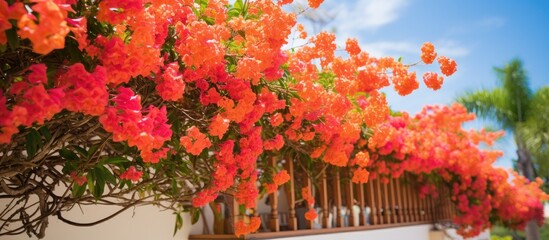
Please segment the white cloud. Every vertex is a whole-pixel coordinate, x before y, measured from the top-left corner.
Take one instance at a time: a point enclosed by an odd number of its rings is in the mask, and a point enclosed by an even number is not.
[[[417,43],[405,41],[382,41],[378,42],[362,43],[361,45],[365,51],[369,52],[371,55],[379,57],[382,56],[389,56],[398,57],[402,56],[419,58],[420,52],[421,52],[420,48],[423,43]],[[467,56],[470,52],[469,48],[465,47],[460,43],[456,41],[452,40],[440,40],[434,42],[435,48],[438,54],[450,57],[451,58]]]
[[[467,56],[470,52],[470,50],[456,41],[450,40],[441,40],[441,41],[434,42],[436,51],[441,55],[447,56],[451,58]]]
[[[402,41],[382,41],[378,42],[366,43],[361,45],[365,51],[372,55],[377,57],[388,56],[416,55],[420,53],[419,45],[410,42]]]
[[[500,17],[486,17],[478,22],[478,26],[485,28],[499,28],[505,25],[505,19]]]
[[[340,30],[344,31],[355,30],[376,29],[397,20],[400,16],[401,10],[408,4],[408,0],[362,0],[360,1],[356,1],[355,4],[338,4],[334,6],[333,11],[336,15],[335,21]]]

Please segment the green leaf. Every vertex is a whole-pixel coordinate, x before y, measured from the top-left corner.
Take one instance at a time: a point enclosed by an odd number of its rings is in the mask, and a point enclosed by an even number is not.
[[[183,219],[180,213],[176,213],[176,220],[174,230],[173,236],[175,236],[175,235],[179,229],[183,226]]]
[[[175,178],[172,178],[171,189],[171,193],[172,195],[176,195],[178,192],[178,186],[177,182]]]
[[[51,140],[52,136],[51,133],[48,128],[44,126],[43,128],[42,126],[39,130],[40,133],[46,140],[47,141]]]
[[[114,185],[116,185],[116,179],[111,171],[110,171],[104,166],[98,166],[97,168],[101,171],[106,181],[106,182],[110,183]]]
[[[100,165],[104,165],[111,164],[115,165],[117,164],[129,162],[130,161],[126,158],[121,156],[117,156],[113,157],[107,158],[100,162]]]
[[[65,148],[61,149],[59,151],[60,156],[67,160],[76,161],[80,160],[79,159],[78,155],[71,151]]]
[[[102,196],[104,192],[105,182],[105,174],[97,167],[93,169],[93,171],[95,175],[95,188],[93,192],[92,192],[94,197],[97,199],[98,199]]]
[[[239,214],[241,215],[245,215],[246,213],[246,209],[245,205],[240,204],[239,207]]]
[[[41,141],[41,137],[39,133],[34,129],[31,129],[27,135],[25,136],[26,140],[27,153],[28,157],[28,158],[32,158],[37,152],[39,148],[42,144]]]
[[[190,212],[191,216],[191,224],[193,224],[197,223],[200,217],[200,209],[198,208],[192,208]]]
[[[242,11],[244,7],[244,5],[243,0],[236,0],[234,4],[234,8],[240,11]]]
[[[73,184],[72,189],[72,195],[74,198],[78,198],[82,196],[84,193],[86,189],[86,184],[80,186],[77,184]]]
[[[88,154],[89,156],[93,156],[98,149],[100,145],[98,144],[99,145],[95,145],[91,146],[89,150],[88,149]]]
[[[8,42],[9,47],[13,49],[14,50],[18,48],[20,44],[20,41],[16,31],[15,27],[12,27],[12,28],[6,31],[6,35]]]
[[[236,17],[240,15],[240,11],[234,8],[232,8],[228,10],[228,16],[231,18]]]
[[[88,188],[92,194],[95,192],[95,178],[94,171],[89,171],[87,175],[87,177],[88,183],[87,181]]]
[[[73,146],[77,152],[78,151],[82,156],[86,157],[89,157],[88,151],[85,149],[79,146]]]
[[[72,172],[77,170],[77,168],[75,164],[72,164],[75,162],[67,161],[63,167],[62,171],[63,173],[68,175],[68,174],[72,173]]]

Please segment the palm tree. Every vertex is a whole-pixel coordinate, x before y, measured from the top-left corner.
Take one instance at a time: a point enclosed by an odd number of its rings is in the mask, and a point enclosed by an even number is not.
[[[533,93],[529,87],[527,75],[523,68],[521,61],[514,59],[502,68],[495,68],[498,79],[498,87],[489,90],[485,89],[466,93],[457,100],[469,110],[476,113],[479,117],[494,120],[506,130],[512,133],[517,147],[517,154],[516,167],[520,174],[531,180],[538,176],[548,177],[549,161],[549,120],[549,86],[544,86]],[[526,230],[527,240],[540,240],[538,227],[534,220],[527,224]]]

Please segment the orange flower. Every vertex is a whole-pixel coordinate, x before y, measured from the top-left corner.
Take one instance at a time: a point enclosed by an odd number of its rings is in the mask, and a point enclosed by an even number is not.
[[[251,81],[253,85],[257,85],[258,84],[261,77],[261,73],[259,63],[256,59],[247,57],[245,57],[238,62],[237,68],[235,76],[242,79],[249,80]]]
[[[259,217],[251,217],[249,222],[246,222],[243,220],[238,221],[235,225],[235,235],[238,237],[251,233],[256,232],[260,226],[261,225],[261,221]]]
[[[209,148],[211,146],[211,142],[210,141],[205,134],[204,134],[195,126],[193,126],[187,130],[187,136],[184,136],[180,138],[180,144],[185,148],[188,153],[195,155],[199,155],[205,148]]]
[[[274,183],[269,183],[271,184],[264,183],[263,185],[266,189],[268,194],[271,194],[277,191],[278,187],[279,186]]]
[[[439,62],[441,71],[444,75],[449,76],[450,76],[457,71],[457,63],[452,59],[442,56],[443,57],[439,57],[437,61]]]
[[[356,169],[353,173],[352,181],[355,183],[367,183],[369,179],[369,173],[366,169],[362,168],[358,168],[360,169]]]
[[[120,175],[120,179],[129,180],[136,182],[142,177],[143,173],[142,171],[138,171],[134,166],[130,166],[125,172]]]
[[[355,56],[357,55],[362,51],[358,43],[357,39],[352,38],[354,39],[349,38],[348,40],[347,38],[345,50],[350,54],[348,55]]]
[[[305,214],[305,219],[310,220],[308,221],[312,221],[316,219],[318,215],[316,211],[312,208],[310,208]]]
[[[311,193],[309,187],[303,187],[302,190],[302,195],[303,199],[307,202],[308,206],[313,206],[315,201],[314,198]]]
[[[282,114],[278,113],[276,113],[270,117],[270,122],[273,127],[276,127],[280,125],[284,120],[282,116]]]
[[[433,44],[429,42],[427,42],[423,44],[421,48],[421,57],[422,61],[426,64],[431,64],[435,59],[437,55]]]
[[[220,139],[222,139],[224,134],[226,133],[229,127],[230,120],[224,118],[219,114],[218,114],[214,117],[213,117],[209,127],[209,131],[210,135],[215,136],[216,136]]]
[[[19,29],[18,33],[20,37],[29,39],[33,44],[33,51],[40,54],[46,54],[55,49],[62,49],[65,45],[65,37],[69,32],[69,28],[65,20],[67,17],[67,10],[61,8],[53,0],[46,0],[37,2],[32,8],[33,11],[39,14],[39,24],[35,16],[29,13],[22,16],[19,20],[17,25]]]
[[[363,167],[367,167],[369,164],[370,157],[368,152],[366,151],[359,151],[355,156],[355,162],[358,166]]]
[[[430,72],[425,72],[423,76],[424,83],[430,88],[434,90],[436,90],[440,89],[440,88],[443,83],[444,79],[442,76],[438,76],[436,73]]]
[[[314,8],[318,8],[322,2],[325,0],[308,0],[308,3],[309,7]]]
[[[289,181],[290,180],[290,176],[287,172],[286,170],[283,170],[279,172],[273,177],[273,183],[279,186]]]
[[[0,1],[0,44],[3,44],[2,45],[7,43],[7,37],[5,31],[11,29],[12,25],[9,21],[9,19],[13,19],[17,20],[26,13],[26,11],[23,3],[21,2],[16,2],[9,6],[7,1]]]

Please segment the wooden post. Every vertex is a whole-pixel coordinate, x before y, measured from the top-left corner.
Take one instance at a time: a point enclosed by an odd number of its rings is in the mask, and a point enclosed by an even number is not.
[[[346,204],[349,211],[348,220],[349,227],[353,227],[355,226],[354,211],[354,201],[353,184],[350,177],[350,171],[348,175],[349,176],[348,180],[349,181],[345,183],[345,186]]]
[[[384,224],[385,222],[385,212],[383,212],[382,207],[383,209],[382,195],[381,184],[379,179],[378,177],[375,181],[375,190],[374,192],[376,196],[376,204],[377,202],[376,209],[376,213],[378,218],[379,224]]]
[[[419,209],[416,197],[416,192],[414,188],[414,185],[412,184],[410,176],[408,174],[407,178],[409,183],[408,186],[408,190],[410,203],[413,220],[414,222],[418,222],[420,221],[419,214]]]
[[[334,168],[335,173],[334,184],[334,190],[336,210],[336,226],[339,227],[344,227],[344,224],[343,217],[341,214],[341,207],[342,203],[341,194],[341,188],[340,177],[338,169]]]
[[[321,174],[321,185],[320,192],[321,196],[320,196],[322,212],[322,218],[321,222],[323,228],[328,228],[331,223],[329,221],[329,215],[328,196],[327,179],[326,170],[324,170]]]
[[[364,226],[367,224],[366,221],[365,204],[364,185],[365,184],[360,183],[358,184],[356,184],[359,197],[358,201],[359,201],[360,212],[359,215],[359,224],[360,226]]]
[[[429,221],[433,221],[434,219],[433,215],[434,209],[434,196],[432,195],[428,195],[430,196],[426,196],[427,212],[427,217]]]
[[[407,187],[403,181],[403,176],[401,176],[398,180],[399,187],[401,192],[402,200],[402,208],[403,222],[410,222],[409,213],[408,196],[407,191]]]
[[[420,218],[420,221],[425,221],[425,211],[423,199],[420,196],[418,191],[416,189],[415,193],[416,192],[415,196],[416,196],[418,202]]]
[[[227,201],[229,206],[231,210],[231,214],[230,219],[231,217],[231,223],[229,227],[230,233],[234,234],[236,231],[235,227],[237,222],[239,221],[241,217],[239,211],[239,206],[237,202],[236,203],[236,198],[232,195],[227,199],[230,201]]]
[[[396,193],[396,199],[398,210],[398,216],[397,214],[398,219],[398,223],[403,223],[405,222],[404,213],[404,205],[402,195],[402,191],[400,183],[400,179],[393,179],[393,181]]]
[[[383,200],[383,207],[384,223],[389,224],[391,224],[391,213],[392,215],[389,199],[388,184],[384,183],[380,183],[382,184],[381,190],[382,188]]]
[[[367,205],[370,209],[370,224],[373,225],[377,225],[378,223],[378,219],[376,211],[376,202],[375,193],[374,195],[375,190],[373,182],[375,180],[370,180],[367,184],[367,192],[366,190],[367,198]]]
[[[311,181],[311,180],[306,174],[302,177],[304,177],[304,182],[306,187],[308,187],[311,195],[312,196],[314,197],[313,192],[313,187]],[[308,229],[312,229],[314,224],[313,225],[313,221],[306,220],[307,227]],[[311,206],[307,206],[308,209]]]
[[[293,165],[293,160],[287,157],[286,162],[286,168],[290,176],[290,181],[286,189],[290,188],[289,189],[289,193],[286,194],[288,199],[289,208],[288,223],[290,230],[298,230],[298,226],[297,221],[295,206],[295,179]]]
[[[273,192],[275,193],[270,194],[269,199],[271,210],[270,227],[271,231],[276,232],[280,231],[280,220],[278,216],[278,191]],[[271,166],[276,167],[277,161],[276,157],[273,157],[269,160],[271,160]]]
[[[394,182],[392,178],[393,177],[389,177],[389,182],[387,183],[387,187],[389,191],[389,200],[390,218],[392,223],[397,223],[398,219],[397,218],[397,206],[395,193],[395,189]]]

